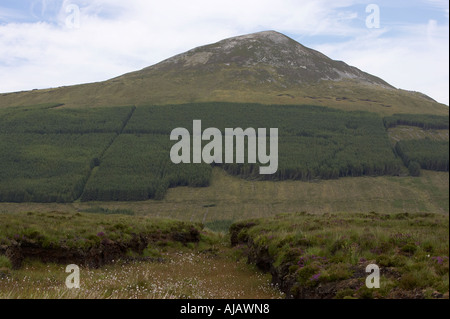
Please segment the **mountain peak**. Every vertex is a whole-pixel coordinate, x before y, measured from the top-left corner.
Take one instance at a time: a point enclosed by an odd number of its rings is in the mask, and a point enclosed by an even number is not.
[[[231,41],[235,40],[236,41],[243,41],[255,39],[266,39],[271,41],[275,43],[285,43],[288,41],[294,41],[282,33],[273,30],[269,30],[267,31],[262,31],[254,33],[238,36],[232,37],[221,41],[219,42]]]
[[[278,88],[290,88],[306,84],[314,84],[323,80],[329,80],[336,81],[349,79],[368,84],[374,84],[388,88],[392,88],[387,82],[348,65],[341,61],[334,61],[319,52],[304,46],[282,33],[270,30],[228,38],[212,44],[195,48],[191,50],[168,59],[156,65],[142,70],[147,71],[157,70],[169,72],[174,71],[178,73],[187,71],[226,73],[234,68],[238,68],[238,77],[226,79],[229,81],[242,81],[259,85],[269,83]]]

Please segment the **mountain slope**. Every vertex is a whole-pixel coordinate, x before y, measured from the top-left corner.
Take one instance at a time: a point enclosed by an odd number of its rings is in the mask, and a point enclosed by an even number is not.
[[[267,31],[226,39],[216,43],[196,48],[163,61],[155,65],[102,82],[50,89],[4,94],[0,95],[0,107],[16,105],[30,105],[44,103],[63,103],[68,107],[88,106],[135,105],[217,101],[289,104],[313,104],[334,107],[347,110],[365,110],[383,114],[412,113],[448,114],[448,107],[438,103],[423,94],[396,89],[381,79],[339,61],[332,60],[319,52],[305,47],[286,36],[274,31]]]

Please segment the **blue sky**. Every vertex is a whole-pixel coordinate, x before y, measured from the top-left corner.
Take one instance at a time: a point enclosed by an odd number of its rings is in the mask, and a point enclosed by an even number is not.
[[[149,66],[171,56],[197,46],[215,42],[227,37],[266,30],[274,30],[284,33],[305,45],[320,51],[334,59],[343,61],[382,78],[398,88],[423,92],[442,103],[449,104],[449,2],[440,0],[388,1],[337,0],[333,1],[317,0],[193,0],[187,1],[123,0],[1,0],[0,5],[0,92],[7,92],[52,87],[105,80],[122,74]],[[372,12],[365,12],[369,4],[376,5],[379,10],[379,28],[368,28],[366,21]]]

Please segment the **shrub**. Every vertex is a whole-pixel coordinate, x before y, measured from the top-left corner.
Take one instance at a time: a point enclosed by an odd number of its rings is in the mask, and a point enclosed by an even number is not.
[[[401,252],[412,255],[413,254],[417,251],[417,246],[415,244],[409,243],[405,245],[401,248]]]
[[[410,175],[414,177],[416,177],[420,176],[420,164],[415,161],[411,161],[408,166],[408,170]]]
[[[361,299],[373,299],[374,289],[371,289],[369,288],[365,285],[364,285],[360,287],[360,288],[357,292],[357,297]]]
[[[341,290],[336,293],[335,299],[348,299],[349,297],[352,298],[355,293],[354,289],[346,288],[342,290]]]
[[[12,269],[12,264],[8,257],[4,256],[5,255],[0,255],[0,270],[3,269]]]
[[[353,271],[351,271],[347,264],[343,263],[340,263],[336,264],[332,264],[326,271],[326,275],[324,275],[324,280],[327,281],[336,281],[348,279],[353,275]]]
[[[320,271],[321,269],[318,264],[314,263],[307,265],[297,271],[296,276],[297,282],[309,286],[314,286],[319,283],[320,275]]]

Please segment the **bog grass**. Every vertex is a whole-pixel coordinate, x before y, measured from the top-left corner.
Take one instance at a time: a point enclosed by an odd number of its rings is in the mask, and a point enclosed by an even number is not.
[[[80,267],[80,289],[68,289],[65,285],[66,278],[69,274],[65,272],[65,265],[53,264],[44,264],[38,261],[32,261],[28,260],[20,270],[13,270],[0,280],[0,298],[39,299],[190,299],[221,299],[266,299],[283,298],[284,294],[270,284],[270,277],[243,261],[237,262],[228,255],[227,247],[222,249],[227,251],[219,256],[203,252],[195,248],[181,247],[171,247],[160,253],[160,261],[118,261],[112,264],[96,269]]]
[[[65,271],[65,265],[50,262],[44,263],[36,256],[32,259],[26,258],[19,269],[12,268],[11,261],[4,255],[0,255],[0,298],[49,299],[145,299],[200,298],[257,299],[282,298],[283,294],[270,284],[270,277],[242,261],[236,261],[234,253],[228,246],[226,237],[209,232],[202,231],[198,242],[183,243],[169,238],[153,241],[140,253],[130,250],[124,255],[99,268],[89,268],[85,265],[80,265],[80,288],[70,290],[65,285],[65,280],[68,275]],[[0,214],[0,246],[4,247],[19,242],[40,246],[43,250],[41,254],[56,248],[77,249],[88,250],[99,246],[99,241],[107,239],[124,245],[132,234],[155,235],[179,233],[186,229],[200,226],[185,222],[125,215],[93,213],[65,213],[51,212],[47,213]]]
[[[235,244],[247,254],[253,257],[249,260],[257,264],[262,262],[272,264],[271,273],[290,283],[285,292],[295,296],[301,291],[310,288],[313,292],[315,287],[331,283],[337,284],[335,294],[342,293],[342,289],[349,289],[341,283],[345,281],[355,289],[348,296],[359,298],[411,298],[415,296],[426,298],[437,292],[443,295],[449,291],[449,215],[435,214],[410,214],[406,213],[390,214],[380,214],[375,212],[355,214],[330,214],[316,215],[303,212],[294,214],[280,214],[271,218],[247,220],[232,225],[230,229]],[[365,286],[365,267],[370,264],[377,264],[381,270],[380,289],[369,290]],[[355,283],[352,279],[359,280],[359,285]]]
[[[24,242],[45,248],[74,248],[87,249],[98,246],[105,240],[127,244],[135,235],[151,236],[156,235],[170,235],[176,232],[188,232],[192,229],[198,230],[200,226],[192,223],[174,220],[141,216],[132,216],[120,214],[96,213],[68,213],[53,212],[0,213],[0,244],[8,246],[14,244]]]

